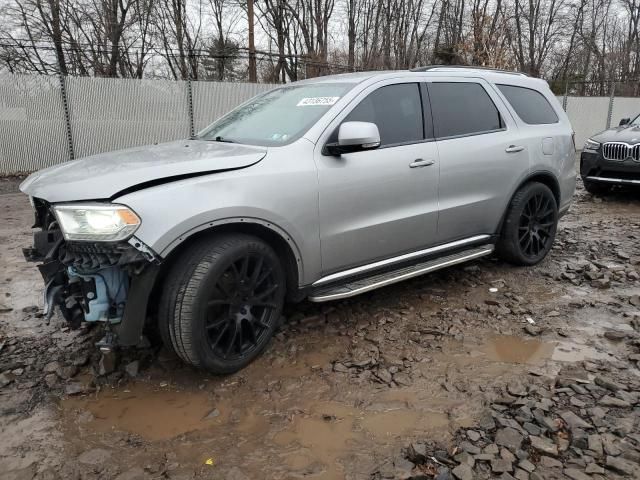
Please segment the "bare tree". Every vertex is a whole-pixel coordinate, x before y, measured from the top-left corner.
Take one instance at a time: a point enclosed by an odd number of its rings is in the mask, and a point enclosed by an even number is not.
[[[156,13],[155,17],[160,46],[160,51],[165,60],[173,78],[178,79],[198,79],[198,71],[201,42],[200,36],[202,27],[203,5],[201,0],[194,5],[194,13],[190,15],[187,9],[188,0],[156,0]]]

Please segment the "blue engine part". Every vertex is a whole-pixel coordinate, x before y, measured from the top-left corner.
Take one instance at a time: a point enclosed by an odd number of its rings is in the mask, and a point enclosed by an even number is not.
[[[84,319],[91,322],[96,321],[100,321],[112,323],[119,323],[123,315],[129,287],[129,277],[124,271],[117,267],[112,267],[89,273],[81,273],[72,267],[68,267],[68,274],[70,283],[82,281],[86,284],[93,284],[95,288],[85,289],[84,298]]]

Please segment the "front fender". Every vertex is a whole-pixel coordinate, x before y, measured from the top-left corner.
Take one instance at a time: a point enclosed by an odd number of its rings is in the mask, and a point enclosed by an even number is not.
[[[288,243],[297,259],[300,285],[311,284],[321,273],[318,215],[317,175],[311,155],[297,154],[273,155],[271,151],[263,161],[246,169],[224,172],[201,177],[186,179],[138,191],[119,197],[117,201],[132,208],[143,221],[134,235],[163,258],[191,236],[203,230],[230,223],[255,223],[270,229],[279,235]]]

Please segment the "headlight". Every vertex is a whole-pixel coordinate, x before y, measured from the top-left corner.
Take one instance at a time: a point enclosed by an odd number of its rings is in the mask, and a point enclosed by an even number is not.
[[[54,207],[55,213],[64,236],[66,240],[85,241],[118,241],[126,239],[132,235],[141,223],[140,218],[130,209],[122,205],[59,205]]]
[[[588,151],[595,152],[599,149],[601,144],[598,142],[588,139],[585,144],[583,148],[583,149]]]

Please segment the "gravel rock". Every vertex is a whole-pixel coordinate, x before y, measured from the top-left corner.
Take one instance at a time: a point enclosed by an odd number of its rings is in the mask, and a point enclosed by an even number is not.
[[[613,397],[609,395],[606,395],[598,401],[601,406],[619,408],[628,408],[632,406],[629,402]]]
[[[497,431],[495,438],[495,444],[506,447],[513,451],[519,449],[522,443],[523,439],[522,434],[513,428],[507,427],[508,428],[503,428]]]
[[[535,465],[528,460],[524,459],[526,460],[522,460],[518,463],[518,467],[528,472],[532,472],[536,469]]]
[[[129,363],[125,366],[125,371],[129,376],[133,378],[137,377],[139,371],[140,361],[136,360]]]
[[[595,474],[604,475],[605,473],[605,469],[599,465],[595,463],[591,463],[587,465],[585,469],[585,473],[590,474]]]
[[[481,439],[481,434],[478,432],[474,430],[467,430],[467,433],[466,431],[467,436],[471,441],[476,442]]]
[[[588,435],[588,449],[594,453],[597,457],[601,457],[604,454],[602,440],[600,435],[596,434]]]
[[[613,392],[616,392],[620,390],[627,390],[626,386],[625,386],[610,379],[600,376],[596,376],[594,380],[595,384]]]
[[[558,448],[556,444],[552,441],[544,437],[534,436],[529,436],[529,439],[533,448],[541,453],[554,456],[558,456]]]
[[[57,361],[51,361],[44,366],[43,371],[45,373],[53,373],[61,369],[62,365]]]
[[[425,462],[428,455],[427,444],[414,442],[409,447],[407,451],[407,458],[415,464],[421,464]]]
[[[349,371],[349,369],[343,364],[339,362],[335,362],[333,366],[333,371],[339,373],[348,373]]]
[[[474,474],[472,468],[467,464],[461,464],[454,468],[451,472],[456,479],[461,480],[474,480]]]
[[[592,480],[590,476],[575,468],[568,468],[563,471],[564,475],[568,477],[573,480]]]
[[[626,332],[619,331],[613,330],[609,330],[604,333],[604,337],[610,340],[617,342],[624,340],[628,336]]]
[[[65,394],[70,396],[87,393],[93,389],[88,384],[81,382],[72,382],[65,384],[64,389]]]
[[[513,465],[511,461],[503,459],[495,459],[491,461],[491,468],[493,473],[513,472]]]
[[[611,469],[620,473],[632,476],[632,478],[640,478],[640,466],[637,464],[622,458],[611,456],[606,456],[606,464],[607,468]]]
[[[567,423],[572,430],[577,428],[582,429],[591,429],[594,427],[571,411],[567,410],[559,413],[560,417]]]
[[[0,375],[0,388],[2,388],[8,385],[13,382],[13,379],[9,374],[3,373],[1,374]]]

